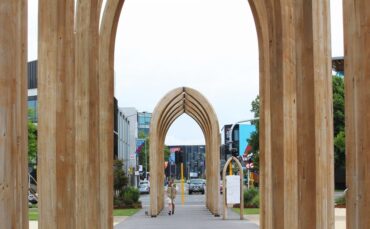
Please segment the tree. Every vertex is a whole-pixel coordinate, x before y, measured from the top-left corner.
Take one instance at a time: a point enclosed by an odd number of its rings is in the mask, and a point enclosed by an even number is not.
[[[121,160],[115,160],[114,163],[113,167],[114,175],[114,185],[115,195],[118,196],[119,196],[120,192],[122,192],[125,187],[126,187],[128,183],[128,179],[124,171],[123,166],[123,161]]]
[[[145,139],[144,147],[142,147],[138,153],[139,153],[139,164],[143,166],[143,170],[145,171],[149,171],[150,167],[149,162],[149,148],[150,144],[149,137],[143,132],[139,132],[139,139]],[[167,161],[168,161],[170,154],[170,150],[168,146],[165,146],[164,149],[164,160]],[[148,170],[146,170],[147,168],[148,165]]]
[[[332,84],[333,90],[333,113],[334,135],[334,147],[335,169],[345,169],[345,130],[344,97],[344,79],[339,76],[333,76]],[[259,166],[259,123],[260,122],[256,121],[251,122],[256,126],[256,131],[252,133],[250,137],[247,141],[252,148],[251,152],[254,152],[254,157],[253,159],[256,170]],[[254,113],[254,117],[259,117],[260,101],[258,95],[255,100],[251,102],[252,107],[251,111]]]
[[[335,169],[345,169],[345,133],[344,128],[345,130],[344,98],[344,79],[339,76],[333,76],[333,111],[334,121],[333,119],[334,127],[334,149]]]
[[[249,146],[251,146],[251,153],[253,153],[252,161],[253,161],[254,166],[255,170],[259,170],[259,120],[256,120],[251,122],[251,124],[255,125],[257,131],[252,132],[250,137],[247,141]],[[260,111],[260,100],[259,95],[257,95],[256,99],[252,101],[251,106],[252,106],[251,111],[252,113],[253,111],[254,115],[255,118],[259,117]]]
[[[37,156],[37,126],[29,120],[28,123],[28,160],[29,164],[34,165],[36,164]],[[31,116],[34,112],[32,109],[29,109],[28,113],[30,118]]]
[[[139,135],[139,139],[143,139],[145,140],[144,145],[139,151],[138,154],[139,161],[139,165],[142,165],[144,171],[149,171],[149,147],[150,145],[149,138],[145,133],[141,131],[138,135]],[[147,167],[148,165],[148,169]]]

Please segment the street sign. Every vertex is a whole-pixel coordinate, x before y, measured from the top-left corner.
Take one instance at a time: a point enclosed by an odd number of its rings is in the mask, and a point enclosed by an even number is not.
[[[240,204],[240,176],[236,175],[232,175],[230,176],[226,176],[226,186],[227,200],[227,204]]]

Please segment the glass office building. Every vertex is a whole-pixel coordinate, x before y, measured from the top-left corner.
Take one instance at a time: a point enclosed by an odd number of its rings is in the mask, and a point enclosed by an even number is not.
[[[139,112],[137,113],[138,129],[139,138],[142,132],[145,136],[145,137],[149,135],[149,131],[152,114],[147,112]]]
[[[168,146],[170,150],[170,154],[169,161],[165,170],[166,177],[170,177],[180,179],[181,173],[181,163],[183,163],[184,169],[184,177],[188,179],[191,178],[205,178],[205,169],[206,165],[205,160],[205,145],[179,145],[175,146]]]

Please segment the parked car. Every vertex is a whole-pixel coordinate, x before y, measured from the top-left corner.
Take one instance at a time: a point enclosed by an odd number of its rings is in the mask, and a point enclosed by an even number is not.
[[[149,194],[150,192],[150,183],[147,181],[140,181],[139,186],[139,192],[142,194],[146,193]]]
[[[203,194],[205,193],[205,183],[203,179],[191,179],[189,183],[189,187],[188,191],[190,196],[193,192],[199,192]]]
[[[28,194],[28,202],[32,204],[37,204],[38,203],[38,199],[36,195],[30,192]]]

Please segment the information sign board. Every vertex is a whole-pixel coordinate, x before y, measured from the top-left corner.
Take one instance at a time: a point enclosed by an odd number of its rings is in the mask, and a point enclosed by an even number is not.
[[[240,176],[236,175],[232,175],[230,176],[226,176],[226,182],[227,204],[240,204]]]

